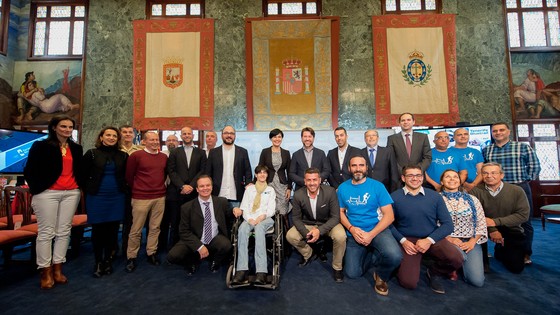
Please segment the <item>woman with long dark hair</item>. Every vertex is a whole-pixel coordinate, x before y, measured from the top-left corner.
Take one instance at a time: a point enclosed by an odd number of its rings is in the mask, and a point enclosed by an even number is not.
[[[82,146],[74,142],[71,137],[75,126],[75,121],[67,115],[55,115],[48,124],[48,136],[46,140],[35,142],[30,149],[27,163],[24,170],[24,175],[32,195],[32,205],[37,218],[38,228],[38,235],[36,244],[37,262],[38,267],[41,271],[41,279],[40,284],[42,289],[51,289],[55,283],[64,284],[68,282],[67,278],[62,273],[62,265],[66,260],[66,254],[69,243],[73,217],[80,199],[80,178],[79,173],[83,152]]]
[[[84,156],[82,166],[82,173],[84,177],[84,189],[86,200],[86,208],[88,216],[88,221],[92,227],[92,242],[95,258],[94,277],[99,278],[103,275],[110,275],[113,270],[112,265],[113,255],[118,239],[119,224],[124,215],[126,184],[125,177],[127,154],[119,150],[120,132],[116,127],[105,127],[99,133],[95,143],[95,149],[88,150]]]

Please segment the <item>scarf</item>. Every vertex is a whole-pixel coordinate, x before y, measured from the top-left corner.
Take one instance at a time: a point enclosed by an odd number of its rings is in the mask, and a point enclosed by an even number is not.
[[[476,211],[476,207],[473,200],[471,195],[467,193],[459,191],[455,192],[447,192],[442,190],[441,195],[446,198],[448,199],[460,201],[458,200],[463,199],[468,203],[472,214],[473,220],[473,237],[476,236],[477,215]]]
[[[251,212],[254,213],[260,208],[261,198],[262,193],[265,191],[268,186],[266,182],[262,183],[257,181],[255,184],[257,194],[254,200],[253,205]]]

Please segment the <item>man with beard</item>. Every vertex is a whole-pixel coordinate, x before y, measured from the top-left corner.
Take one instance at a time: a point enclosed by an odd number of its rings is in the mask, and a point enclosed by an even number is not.
[[[302,148],[293,153],[288,174],[290,179],[295,183],[295,191],[305,186],[304,177],[305,170],[312,167],[320,170],[320,177],[324,180],[328,179],[330,175],[330,165],[327,159],[324,151],[315,147],[314,146],[315,131],[310,127],[304,127],[301,132],[301,139],[303,146]]]
[[[252,185],[252,171],[247,150],[234,144],[236,133],[235,129],[231,126],[225,126],[222,131],[222,138],[223,144],[210,151],[206,168],[206,173],[212,178],[213,184],[212,194],[226,198],[233,207],[238,207],[242,199],[246,185]]]
[[[367,172],[367,163],[365,158],[361,156],[355,156],[350,159],[349,168],[353,178],[344,182],[338,188],[338,198],[340,206],[340,217],[341,223],[347,230],[347,242],[344,266],[347,277],[352,278],[361,277],[370,266],[374,264],[375,270],[373,275],[375,282],[375,292],[384,296],[388,294],[388,287],[387,283],[392,273],[400,264],[402,256],[399,246],[388,229],[394,218],[392,206],[393,201],[383,184],[366,176]]]

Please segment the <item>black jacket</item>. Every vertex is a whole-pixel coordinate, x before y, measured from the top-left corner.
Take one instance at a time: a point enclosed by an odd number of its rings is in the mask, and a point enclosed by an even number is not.
[[[127,189],[125,177],[126,167],[126,162],[129,155],[124,152],[119,150],[118,147],[110,147],[102,146],[97,149],[91,149],[86,152],[83,158],[82,164],[81,175],[84,180],[83,186],[84,192],[95,195],[98,191],[105,171],[105,167],[108,161],[113,161],[115,164],[115,175],[117,184],[120,192],[126,193]]]

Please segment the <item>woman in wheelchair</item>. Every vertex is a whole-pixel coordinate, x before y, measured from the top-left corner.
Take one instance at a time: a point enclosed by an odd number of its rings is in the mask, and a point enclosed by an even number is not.
[[[258,165],[255,169],[255,174],[256,180],[255,185],[249,186],[245,191],[240,207],[233,210],[237,218],[242,214],[244,220],[238,228],[238,247],[236,272],[232,283],[241,284],[248,283],[247,275],[248,271],[248,242],[251,231],[254,231],[255,237],[255,253],[256,277],[255,284],[265,284],[268,272],[267,267],[266,241],[265,236],[268,229],[273,225],[276,206],[276,194],[272,187],[267,185],[268,169],[265,165]]]

